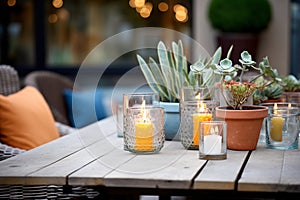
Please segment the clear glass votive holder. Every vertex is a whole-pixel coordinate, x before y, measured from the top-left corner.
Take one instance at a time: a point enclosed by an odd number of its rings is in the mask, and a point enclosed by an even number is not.
[[[157,93],[153,93],[149,92],[151,93],[134,93],[124,94],[123,97],[123,136],[126,131],[127,131],[128,127],[125,126],[128,124],[130,124],[124,120],[128,119],[126,116],[128,112],[128,108],[138,107],[137,108],[144,106],[159,106],[159,96]]]
[[[201,122],[200,125],[200,130],[199,157],[200,159],[213,160],[217,160],[226,159],[227,157],[227,126],[226,122],[222,121],[210,121],[208,122]]]
[[[268,114],[271,114],[273,111],[275,106],[275,109],[279,109],[284,108],[282,109],[287,109],[287,108],[295,110],[296,109],[300,113],[300,105],[299,103],[287,102],[274,102],[270,103],[264,103],[260,104],[260,105],[268,107]],[[266,142],[266,134],[267,122],[267,118],[265,118],[263,122],[263,123],[260,134],[259,141],[261,143],[265,144]],[[300,121],[300,115],[298,117]],[[300,134],[300,128],[299,130],[299,136]]]
[[[135,153],[147,154],[148,153],[155,153],[159,152],[162,148],[164,144],[165,139],[164,128],[164,109],[160,107],[151,106],[147,106],[143,108],[139,107],[132,107],[127,109],[127,114],[125,117],[125,127],[128,127],[124,133],[124,142],[125,150]]]
[[[184,102],[180,102],[180,129],[179,127],[180,138],[182,145],[187,149],[191,149],[198,150],[199,148],[199,130],[200,122],[209,121],[215,119],[215,110],[218,105],[219,107],[219,102],[213,101],[182,101]]]
[[[116,113],[117,129],[117,136],[119,137],[123,137],[123,105],[118,104],[116,107]]]
[[[266,148],[271,149],[287,150],[290,149],[298,149],[299,127],[299,108],[283,107],[278,107],[277,109],[271,108],[268,115],[266,126]]]

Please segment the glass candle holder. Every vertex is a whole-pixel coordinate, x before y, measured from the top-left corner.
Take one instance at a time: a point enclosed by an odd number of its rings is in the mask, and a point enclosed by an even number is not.
[[[214,160],[226,159],[227,155],[227,126],[226,122],[222,121],[211,121],[209,122],[202,122],[200,125],[200,133],[199,154],[199,158],[201,159]]]
[[[298,149],[299,127],[299,109],[290,107],[279,107],[270,109],[267,120],[266,127],[266,147],[270,149],[277,149],[281,150],[294,149]]]
[[[209,121],[215,118],[215,108],[219,105],[219,101],[217,101],[217,95],[216,95],[218,88],[214,86],[208,87],[200,87],[197,86],[193,87],[184,87],[181,89],[180,106],[180,126],[179,130],[181,142],[186,149],[199,149],[199,123],[205,121]]]
[[[164,144],[165,139],[164,130],[164,112],[163,108],[151,106],[147,106],[145,107],[132,107],[127,109],[127,113],[125,121],[126,129],[124,133],[124,143],[125,149],[131,152],[136,153],[156,153],[160,151]]]
[[[123,97],[123,136],[125,132],[128,131],[128,127],[125,126],[129,124],[129,123],[125,120],[130,118],[126,118],[126,116],[128,112],[128,108],[132,108],[136,107],[138,108],[144,106],[159,106],[159,95],[156,93],[132,93],[128,94],[124,94]]]
[[[116,113],[117,129],[117,136],[119,137],[123,137],[123,105],[118,104],[117,106],[116,104]]]
[[[179,128],[181,142],[183,146],[187,149],[199,149],[199,130],[200,122],[209,121],[213,120],[215,117],[215,110],[219,103],[215,101],[186,101],[180,103],[180,130]]]
[[[300,105],[299,103],[287,102],[276,102],[272,103],[264,103],[260,104],[260,105],[268,107],[268,112],[269,116],[273,111],[275,106],[275,109],[279,109],[280,110],[281,108],[285,109],[290,108],[288,109],[298,110],[299,114],[300,112]],[[265,144],[266,142],[266,135],[267,129],[266,131],[267,125],[267,118],[265,118],[263,122],[263,123],[260,134],[259,142]],[[300,116],[298,116],[298,117],[300,121]],[[299,133],[300,135],[300,130]]]

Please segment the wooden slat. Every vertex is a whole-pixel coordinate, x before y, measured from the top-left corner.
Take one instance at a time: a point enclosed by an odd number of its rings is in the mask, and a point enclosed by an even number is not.
[[[116,169],[122,164],[136,156],[127,152],[122,149],[124,148],[115,148],[114,150],[103,156],[99,158],[95,161],[86,166],[79,170],[69,176],[68,183],[70,185],[88,185],[92,186],[99,185],[104,185],[104,177],[109,173]],[[123,145],[123,140],[122,143]]]
[[[239,173],[246,158],[249,151],[232,151],[228,150],[227,155],[227,160],[210,160],[205,166],[201,173],[196,177],[193,188],[195,189],[214,190],[234,190],[236,181]]]
[[[283,165],[284,155],[284,151],[267,149],[263,148],[259,148],[255,151],[253,151],[250,157],[242,175],[238,183],[238,191],[262,192],[278,192],[281,176]]]
[[[282,172],[280,182],[280,186],[279,191],[288,192],[300,192],[300,151],[298,150],[288,150],[284,152],[284,159]]]
[[[124,187],[131,187],[160,188],[187,189],[191,187],[193,178],[204,164],[206,161],[198,159],[198,151],[189,151],[184,149],[180,142],[166,142],[164,148],[158,154],[142,155],[138,155],[129,160],[103,178],[104,179],[104,186]]]
[[[25,177],[68,156],[110,135],[115,133],[116,127],[112,118],[109,118],[104,120],[86,127],[75,132],[70,135],[63,137],[41,146],[6,160],[2,161],[0,165],[0,182],[3,184],[31,184]],[[99,129],[99,124],[103,128]]]
[[[31,182],[31,184],[35,184],[39,185],[44,184],[50,185],[51,184],[62,185],[66,184],[66,180],[67,176],[100,157],[117,148],[111,141],[117,138],[117,134],[114,134],[109,136],[104,139],[84,148],[79,151],[52,164],[27,176],[27,182]]]

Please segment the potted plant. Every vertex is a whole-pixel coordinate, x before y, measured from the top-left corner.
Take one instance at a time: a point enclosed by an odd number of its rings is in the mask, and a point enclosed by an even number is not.
[[[299,80],[293,75],[290,75],[283,77],[282,80],[284,84],[283,87],[283,96],[286,102],[296,103],[300,103],[300,80]]]
[[[218,49],[211,58],[201,59],[189,67],[184,51],[181,39],[177,43],[172,41],[172,49],[168,49],[165,44],[161,41],[158,43],[157,48],[158,62],[151,57],[149,58],[149,62],[147,62],[139,55],[137,55],[137,59],[142,72],[151,89],[159,94],[161,102],[161,106],[164,107],[166,115],[165,117],[166,121],[165,126],[166,139],[174,139],[178,131],[180,123],[179,109],[180,91],[184,86],[213,86],[217,79],[219,81],[219,75],[213,73],[213,69],[209,67],[219,62],[221,55],[221,49]]]
[[[284,100],[283,95],[283,91],[282,84],[277,83],[273,83],[260,90],[256,90],[253,96],[253,102],[256,106],[257,105],[265,103],[270,103],[283,102]],[[261,82],[266,81],[262,78],[258,81]]]
[[[217,37],[217,44],[224,49],[229,49],[230,45],[234,45],[235,49],[232,55],[232,60],[237,63],[240,53],[244,50],[246,50],[255,58],[256,49],[258,44],[259,38],[259,33],[266,29],[271,21],[272,11],[271,6],[268,0],[211,0],[208,9],[208,18],[211,23],[212,27],[219,31]],[[226,56],[224,53],[222,57]]]
[[[218,107],[216,111],[216,116],[221,119],[226,121],[228,129],[227,132],[227,148],[235,150],[254,150],[256,148],[263,119],[267,116],[268,112],[267,107],[261,106],[242,106],[247,100],[256,90],[260,90],[275,82],[280,82],[281,80],[278,76],[277,70],[272,68],[269,63],[267,56],[259,63],[258,67],[255,66],[256,62],[252,60],[251,55],[246,51],[241,52],[241,59],[239,59],[240,65],[233,65],[231,60],[229,59],[231,48],[226,59],[220,60],[220,64],[215,65],[216,68],[215,73],[219,73],[223,78],[219,85],[222,97],[224,98],[228,106]],[[267,81],[260,85],[255,84],[255,81],[260,77],[264,77]]]

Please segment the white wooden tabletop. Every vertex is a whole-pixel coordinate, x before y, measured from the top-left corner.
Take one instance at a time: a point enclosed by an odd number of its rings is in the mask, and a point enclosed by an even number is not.
[[[290,150],[284,151],[267,149],[259,146],[256,151],[228,151],[226,160],[207,161],[199,159],[198,151],[184,149],[179,141],[166,141],[162,150],[158,154],[138,155],[123,150],[123,139],[117,137],[114,119],[111,117],[81,129],[74,133],[9,159],[0,162],[0,184],[20,185],[75,185],[136,188],[150,188],[174,189],[198,191],[217,191],[268,192],[295,192],[300,193],[300,150]]]

